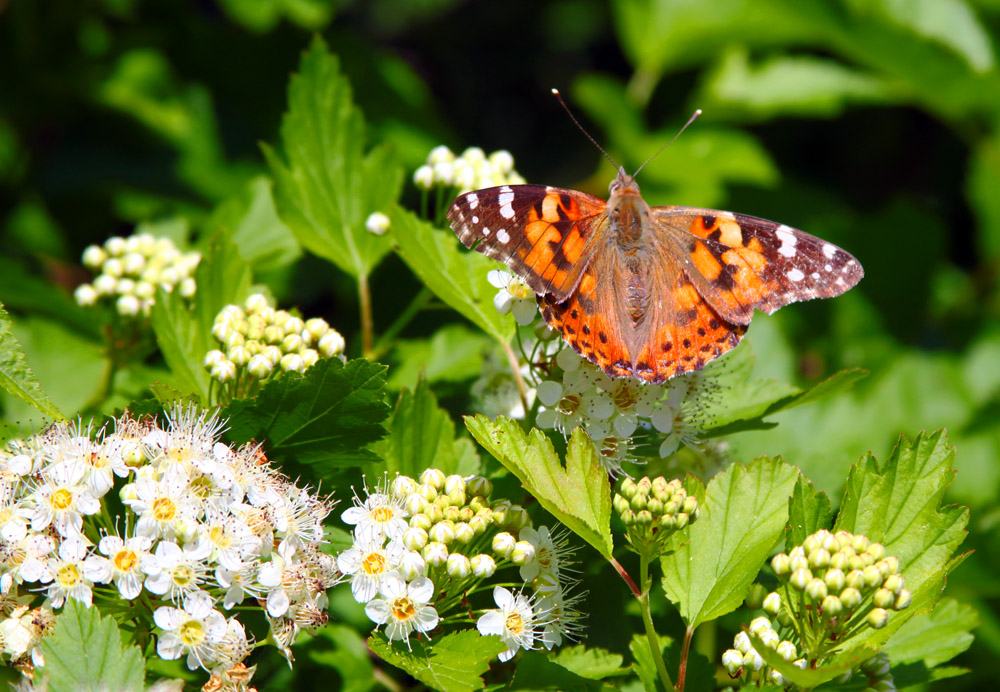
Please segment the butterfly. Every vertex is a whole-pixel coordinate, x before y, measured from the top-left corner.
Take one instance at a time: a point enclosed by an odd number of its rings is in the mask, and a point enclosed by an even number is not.
[[[632,377],[654,384],[696,369],[734,348],[746,332],[755,309],[769,314],[792,302],[840,295],[861,281],[864,269],[852,255],[831,243],[785,225],[743,214],[681,206],[648,206],[633,178],[620,167],[607,201],[580,191],[535,185],[502,186],[468,192],[457,197],[448,210],[448,221],[464,245],[504,263],[535,292],[543,317],[575,351],[613,377]]]

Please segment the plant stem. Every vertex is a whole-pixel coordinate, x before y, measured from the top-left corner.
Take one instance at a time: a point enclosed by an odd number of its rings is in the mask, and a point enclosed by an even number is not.
[[[656,666],[661,682],[665,690],[670,691],[675,689],[664,661],[656,632],[652,621],[649,602],[649,595],[651,584],[651,580],[649,572],[649,561],[646,554],[640,553],[640,579],[641,593],[639,597],[640,608],[647,638],[650,653]]]
[[[373,323],[370,288],[367,275],[363,274],[358,277],[359,306],[361,322],[362,340],[362,352],[363,356],[368,357],[372,349],[374,328]]]
[[[677,692],[683,692],[686,678],[686,670],[691,641],[694,632],[694,628],[688,627],[685,632],[682,646],[679,667]]]
[[[526,416],[529,410],[529,406],[527,400],[527,387],[521,372],[517,355],[510,344],[505,342],[503,345],[505,351],[517,386],[521,402]]]

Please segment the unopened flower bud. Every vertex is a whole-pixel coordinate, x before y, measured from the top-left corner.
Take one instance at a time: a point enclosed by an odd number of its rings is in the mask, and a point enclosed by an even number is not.
[[[653,522],[653,518],[652,513],[644,509],[635,513],[636,518],[635,523],[640,526],[650,526]]]
[[[104,249],[96,245],[90,245],[85,250],[82,256],[82,261],[84,265],[90,269],[95,270],[100,269],[101,265],[107,260],[108,256]]]
[[[676,515],[676,526],[677,530],[681,530],[685,528],[688,524],[690,520],[690,516],[686,513],[681,512]]]
[[[523,565],[534,559],[536,553],[534,545],[526,541],[517,541],[510,555],[511,560],[517,565]]]
[[[874,629],[880,629],[887,624],[889,617],[888,612],[882,608],[874,608],[868,615],[867,620],[868,624]]]
[[[496,562],[492,557],[486,554],[479,554],[470,559],[470,564],[472,569],[472,573],[478,578],[489,578],[496,572]]]
[[[510,532],[499,532],[493,537],[492,544],[492,549],[495,554],[503,558],[508,558],[512,553],[517,543],[516,539]]]
[[[630,501],[635,496],[637,489],[635,482],[631,478],[627,478],[621,483],[620,493],[625,499]]]
[[[374,235],[381,236],[385,235],[389,229],[390,225],[390,220],[388,216],[381,212],[374,212],[367,217],[365,224],[366,230]]]
[[[795,645],[791,642],[787,640],[784,640],[780,642],[775,650],[783,659],[783,660],[791,662],[797,657],[797,653]]]
[[[481,476],[473,476],[465,481],[466,485],[466,492],[471,496],[485,498],[489,497],[493,490],[493,485],[490,480]]]
[[[431,503],[424,511],[423,515],[428,517],[433,525],[445,520],[445,515],[440,505]]]
[[[460,544],[467,545],[472,542],[476,536],[475,531],[469,523],[463,522],[459,522],[455,524],[455,541]]]
[[[841,601],[837,596],[829,595],[821,601],[821,608],[825,617],[832,618],[839,616],[843,612],[844,608]]]
[[[223,383],[229,382],[235,379],[237,371],[237,366],[233,361],[223,360],[213,365],[210,370],[210,376],[217,381]]]
[[[859,590],[853,587],[846,587],[840,594],[839,598],[845,609],[851,611],[857,608],[862,602],[863,598]]]
[[[755,583],[750,587],[744,600],[746,606],[752,610],[755,610],[761,608],[763,602],[768,593],[765,587],[759,583]]]
[[[888,589],[878,589],[872,596],[872,601],[878,608],[891,608],[892,604],[896,602],[896,595]]]
[[[865,582],[867,586],[872,588],[880,586],[884,579],[882,572],[876,565],[870,565],[865,567],[863,571]]]
[[[763,599],[763,610],[773,617],[777,615],[781,609],[781,600],[780,595],[776,592],[771,592]]]
[[[743,654],[734,649],[729,649],[724,652],[722,656],[722,664],[726,669],[731,677],[736,677],[740,672],[743,665]]]
[[[95,305],[99,297],[98,293],[92,285],[88,284],[81,284],[74,292],[74,298],[78,305],[85,307]]]
[[[744,655],[753,648],[752,643],[746,631],[739,631],[734,638],[734,648]]]
[[[435,542],[430,542],[422,549],[422,554],[427,564],[433,567],[438,567],[442,565],[447,561],[449,554],[447,546],[441,543]]]
[[[304,372],[306,368],[303,360],[300,355],[293,353],[291,354],[287,354],[280,359],[280,367],[286,372]]]
[[[422,165],[414,172],[413,181],[416,187],[423,190],[430,190],[434,183],[434,171],[430,165]]]
[[[869,555],[876,561],[881,560],[885,555],[885,551],[884,546],[880,543],[871,543],[865,552]]]
[[[410,528],[419,528],[428,532],[434,523],[426,513],[412,515],[409,520],[408,524]]]
[[[429,541],[429,536],[427,531],[419,527],[410,527],[403,533],[402,542],[405,547],[411,551],[419,551],[423,549]]]
[[[826,567],[830,561],[830,553],[824,548],[818,548],[810,552],[808,560],[811,569],[815,570],[819,570]]]
[[[409,515],[412,516],[419,514],[425,511],[429,504],[425,498],[417,493],[413,493],[407,497],[404,505]]]
[[[807,569],[798,569],[792,573],[789,579],[789,583],[796,589],[800,591],[804,590],[807,584],[812,580],[813,576],[811,572]]]
[[[743,655],[743,666],[755,672],[760,670],[764,664],[763,660],[759,653],[756,650],[752,649]]]
[[[897,611],[903,610],[909,606],[912,600],[912,595],[910,591],[906,589],[901,589],[898,594],[892,608]]]
[[[753,619],[748,626],[748,632],[759,637],[760,637],[762,632],[771,628],[770,620],[766,617],[761,616]]]
[[[448,575],[454,578],[467,578],[472,572],[471,562],[468,557],[460,553],[451,553],[448,557],[446,562]]]
[[[446,479],[445,473],[435,468],[428,468],[420,475],[420,482],[423,484],[429,485],[439,492],[443,489]]]
[[[518,505],[513,505],[508,512],[507,521],[507,525],[513,529],[518,530],[530,525],[531,522],[530,517],[525,509]]]
[[[422,555],[418,552],[411,550],[403,555],[400,566],[400,572],[405,580],[410,581],[426,574],[426,563]]]
[[[779,553],[772,558],[771,563],[772,570],[779,579],[791,574],[791,562],[789,556],[783,553]]]
[[[805,592],[813,602],[821,602],[828,594],[828,590],[824,581],[818,578],[814,578],[805,586]]]

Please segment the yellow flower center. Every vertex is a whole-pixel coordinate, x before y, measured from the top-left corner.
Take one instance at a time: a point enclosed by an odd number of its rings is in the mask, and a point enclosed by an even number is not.
[[[159,521],[169,521],[174,519],[177,513],[177,505],[171,498],[158,498],[153,502],[152,509],[154,518]]]
[[[534,298],[534,291],[524,282],[516,280],[512,280],[509,284],[507,290],[513,298],[522,299]]]
[[[512,613],[506,616],[506,629],[511,633],[515,635],[520,635],[524,629],[524,622],[519,613]]]
[[[64,488],[61,488],[52,493],[50,499],[50,503],[55,510],[61,511],[65,510],[71,506],[73,501],[73,496],[70,491]]]
[[[166,452],[169,458],[176,462],[186,462],[193,454],[191,447],[185,444],[173,447]]]
[[[193,579],[194,575],[192,570],[186,566],[178,566],[173,570],[172,577],[175,584],[181,587],[187,586]]]
[[[211,497],[214,489],[211,479],[208,477],[203,475],[196,478],[191,481],[187,490],[197,497],[204,499]]]
[[[362,560],[362,567],[365,573],[369,575],[379,575],[385,572],[386,560],[384,556],[378,553],[370,553]]]
[[[76,585],[83,578],[79,570],[75,564],[67,564],[59,569],[57,572],[57,579],[60,585],[65,588],[70,588]]]
[[[393,517],[393,510],[389,507],[378,507],[371,512],[372,519],[376,522],[383,523],[390,521]]]
[[[188,620],[179,628],[178,635],[185,645],[191,647],[198,645],[205,639],[205,635],[204,626],[198,620]]]
[[[210,540],[216,545],[220,547],[227,547],[232,544],[232,536],[228,533],[224,527],[216,526],[212,526],[209,532]]]
[[[411,618],[415,615],[415,604],[407,597],[403,596],[394,599],[391,608],[392,615],[398,620],[407,620]]]
[[[95,468],[103,468],[109,465],[109,460],[107,456],[101,452],[94,452],[89,455],[89,464]]]
[[[118,570],[125,572],[132,570],[136,566],[139,561],[139,557],[133,550],[126,548],[116,553],[113,559],[113,563]]]
[[[558,412],[567,416],[574,414],[579,409],[582,402],[578,396],[574,394],[570,394],[563,397],[558,403],[556,407]]]

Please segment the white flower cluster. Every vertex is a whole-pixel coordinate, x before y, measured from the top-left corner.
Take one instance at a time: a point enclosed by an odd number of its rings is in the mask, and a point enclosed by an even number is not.
[[[542,405],[535,422],[542,428],[552,428],[568,436],[576,426],[584,427],[602,454],[602,462],[611,473],[618,474],[624,461],[634,461],[632,453],[637,431],[659,435],[659,455],[664,458],[675,452],[681,443],[695,447],[704,420],[699,400],[700,391],[712,387],[703,373],[689,373],[659,385],[648,384],[632,378],[612,378],[569,348],[561,348],[548,369],[548,378],[537,383],[537,396]]]
[[[169,293],[176,288],[183,297],[189,298],[195,294],[196,286],[193,276],[202,256],[196,252],[181,253],[170,238],[159,238],[147,233],[140,233],[126,238],[112,237],[101,246],[91,245],[84,251],[82,259],[85,266],[97,273],[92,283],[81,284],[73,295],[80,306],[90,306],[102,301],[113,302],[117,313],[126,317],[149,316],[158,286]]]
[[[204,357],[203,365],[217,382],[234,387],[230,398],[253,395],[261,382],[276,372],[303,372],[323,357],[343,356],[345,342],[342,336],[321,318],[302,319],[283,310],[275,309],[263,294],[254,294],[247,298],[243,306],[226,305],[216,317],[212,329],[213,336],[225,349],[212,350]]]
[[[504,185],[515,185],[524,184],[525,180],[514,169],[514,158],[507,150],[498,150],[488,155],[479,147],[470,147],[457,156],[446,146],[442,145],[433,149],[429,154],[425,163],[415,171],[413,179],[416,186],[424,191],[437,187],[455,190],[457,194],[473,190]]]
[[[300,629],[326,623],[326,590],[340,579],[333,557],[318,550],[323,538],[322,522],[332,506],[274,471],[258,447],[232,448],[218,441],[223,422],[198,408],[179,406],[168,412],[166,425],[125,416],[94,434],[81,425],[59,424],[32,438],[11,442],[0,455],[0,591],[5,601],[21,599],[33,592],[43,593],[50,608],[61,608],[67,599],[110,605],[109,612],[122,614],[121,601],[131,601],[136,627],[158,628],[157,653],[166,660],[186,656],[188,668],[228,670],[240,663],[250,652],[251,643],[240,620],[222,614],[249,599],[263,603],[273,641],[291,661],[289,646]],[[107,501],[115,489],[126,511],[115,518],[111,513],[116,503]],[[15,627],[16,611],[0,624],[0,632]]]
[[[338,567],[350,579],[352,593],[372,621],[383,627],[389,640],[403,640],[410,646],[410,634],[417,633],[429,637],[438,627],[468,622],[468,597],[481,589],[483,583],[504,568],[517,568],[524,588],[514,592],[499,585],[492,590],[496,607],[482,611],[476,625],[482,635],[500,635],[507,648],[499,657],[507,661],[520,648],[553,647],[582,636],[581,616],[576,607],[583,594],[570,592],[577,585],[566,535],[551,533],[547,527],[532,528],[525,509],[505,501],[490,501],[492,483],[481,477],[448,476],[433,467],[423,472],[418,480],[400,474],[390,482],[384,479],[373,488],[366,486],[364,499],[357,497],[354,506],[343,513],[343,522],[354,526],[354,544],[338,556]]]

